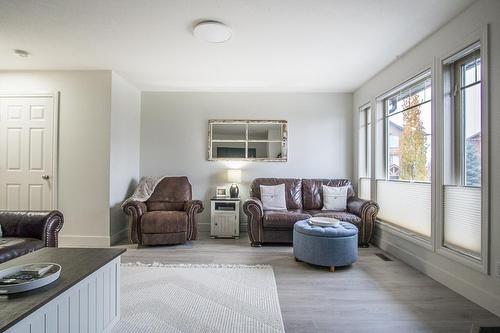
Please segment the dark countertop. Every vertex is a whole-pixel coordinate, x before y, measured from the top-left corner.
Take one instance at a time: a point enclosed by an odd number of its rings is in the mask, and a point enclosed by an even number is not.
[[[0,270],[19,265],[41,262],[51,262],[56,263],[62,266],[62,270],[59,279],[44,287],[26,292],[8,295],[0,295],[0,332],[4,331],[56,297],[126,251],[125,249],[98,248],[45,248],[0,264]]]

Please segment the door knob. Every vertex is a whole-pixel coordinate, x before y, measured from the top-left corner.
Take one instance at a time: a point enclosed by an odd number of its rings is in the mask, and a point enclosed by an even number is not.
[[[42,177],[41,175],[42,179],[47,180],[49,179],[49,175],[42,175]]]

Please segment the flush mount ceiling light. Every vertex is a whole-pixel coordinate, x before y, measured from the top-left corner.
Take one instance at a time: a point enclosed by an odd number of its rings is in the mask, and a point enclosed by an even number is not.
[[[226,41],[230,39],[232,35],[232,31],[230,27],[220,22],[216,21],[203,21],[195,25],[193,29],[193,34],[198,38],[207,42],[212,43],[221,43]]]
[[[29,53],[27,51],[19,49],[14,49],[14,54],[20,57],[28,57]]]

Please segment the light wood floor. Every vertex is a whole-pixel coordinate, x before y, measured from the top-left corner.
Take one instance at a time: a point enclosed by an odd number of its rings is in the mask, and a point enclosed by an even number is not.
[[[334,273],[330,273],[327,268],[312,266],[294,261],[291,246],[267,246],[260,248],[250,248],[247,236],[243,234],[240,240],[211,239],[204,233],[199,240],[183,245],[139,248],[135,245],[123,244],[117,246],[128,248],[122,257],[122,262],[200,263],[269,264],[273,266],[276,278],[279,297],[286,332],[385,332],[470,332],[472,325],[500,325],[500,318],[475,304],[414,269],[390,256],[393,261],[384,261],[374,254],[384,252],[376,248],[359,249],[359,261],[350,267],[339,269]]]

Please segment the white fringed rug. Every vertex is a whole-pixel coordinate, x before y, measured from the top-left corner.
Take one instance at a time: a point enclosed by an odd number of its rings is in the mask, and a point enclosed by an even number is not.
[[[233,333],[256,332],[284,332],[284,328],[280,308],[275,279],[272,267],[268,265],[210,265],[182,264],[162,265],[156,263],[151,265],[137,264],[121,264],[121,318],[112,332],[181,332],[185,333],[198,332],[229,332]]]

